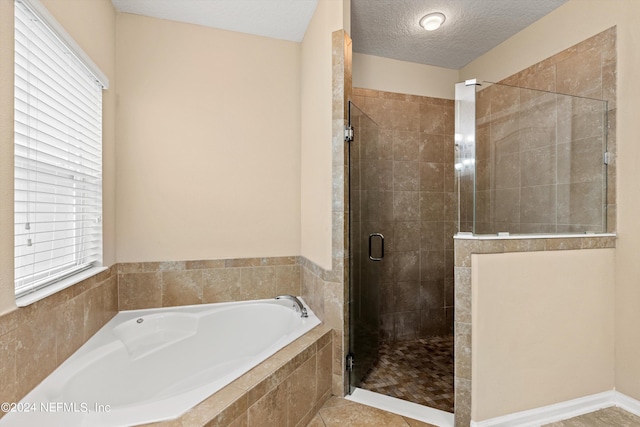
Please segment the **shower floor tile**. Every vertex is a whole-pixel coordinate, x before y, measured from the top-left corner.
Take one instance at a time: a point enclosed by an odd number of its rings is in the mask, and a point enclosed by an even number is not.
[[[359,387],[374,392],[394,397],[449,412],[454,412],[454,362],[453,358],[454,340],[453,336],[440,336],[404,342],[385,342],[380,345],[378,362],[366,375]]]

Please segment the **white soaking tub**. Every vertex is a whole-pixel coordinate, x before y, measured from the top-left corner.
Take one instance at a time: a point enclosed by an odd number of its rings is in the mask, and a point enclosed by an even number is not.
[[[0,419],[0,426],[129,426],[176,418],[320,323],[318,319],[307,306],[308,317],[302,317],[291,301],[270,299],[253,301],[126,311],[120,312],[67,360]]]

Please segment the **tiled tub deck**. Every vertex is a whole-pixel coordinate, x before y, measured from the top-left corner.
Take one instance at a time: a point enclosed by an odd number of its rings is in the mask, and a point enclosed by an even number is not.
[[[217,427],[264,426],[306,426],[331,395],[332,367],[332,330],[325,325],[320,325],[287,346],[239,378],[197,405],[178,419],[148,424],[145,426],[164,427],[194,427],[198,426]]]

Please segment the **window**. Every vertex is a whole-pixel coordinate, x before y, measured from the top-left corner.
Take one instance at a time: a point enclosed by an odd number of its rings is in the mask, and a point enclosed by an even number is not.
[[[53,19],[37,0],[15,0],[15,134],[14,193],[15,283],[16,297],[21,297],[60,282],[74,275],[102,265],[102,89],[107,86],[106,78]]]

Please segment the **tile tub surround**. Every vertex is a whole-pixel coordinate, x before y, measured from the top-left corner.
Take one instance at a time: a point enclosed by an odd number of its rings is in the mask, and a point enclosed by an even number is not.
[[[301,283],[303,298],[317,316],[332,330],[333,338],[333,356],[332,389],[335,395],[342,396],[344,392],[344,363],[344,348],[348,348],[343,338],[343,333],[346,329],[344,313],[345,290],[342,283],[331,281],[330,274],[304,257],[300,257],[300,264],[302,272]]]
[[[177,419],[144,425],[151,427],[186,427],[207,426],[226,427],[253,426],[294,427],[307,425],[326,401],[331,397],[331,370],[333,345],[332,332],[326,325],[320,325],[287,346],[230,384],[211,396]]]
[[[610,235],[600,236],[596,235],[567,237],[556,237],[538,236],[534,238],[525,236],[504,238],[494,237],[483,239],[472,236],[458,236],[454,239],[455,251],[455,290],[456,308],[454,328],[455,334],[454,352],[455,356],[454,375],[455,403],[455,423],[457,427],[468,426],[471,420],[471,363],[472,355],[471,342],[472,314],[471,254],[477,254],[567,250],[611,248],[615,247],[616,237]]]
[[[53,371],[117,313],[118,309],[116,268],[112,267],[92,277],[23,308],[18,308],[0,316],[0,402],[19,402],[28,392]],[[0,412],[0,417],[5,413]]]
[[[370,223],[386,237],[385,259],[382,263],[382,277],[380,293],[381,323],[381,337],[383,341],[405,341],[435,335],[452,333],[454,300],[453,283],[453,239],[457,214],[456,205],[454,162],[454,104],[452,100],[353,88],[353,102],[379,125],[379,141],[363,140],[361,151],[362,163],[374,164],[366,170],[379,171],[378,176],[364,176],[359,194],[364,205],[362,221]]]
[[[300,267],[297,263],[297,257],[271,257],[269,258],[252,258],[182,261],[129,263],[121,263],[117,265],[118,279],[118,305],[120,310],[151,308],[172,306],[272,298],[277,295],[284,294],[301,295],[300,280]]]

